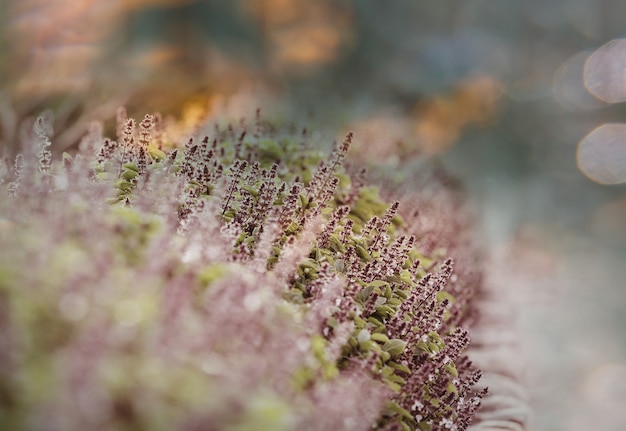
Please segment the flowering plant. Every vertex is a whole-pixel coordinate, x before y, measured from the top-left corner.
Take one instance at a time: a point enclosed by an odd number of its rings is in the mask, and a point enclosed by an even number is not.
[[[465,326],[472,317],[471,298],[477,282],[463,255],[455,265],[444,249],[458,232],[432,231],[433,218],[454,215],[409,211],[398,201],[386,202],[375,187],[366,186],[363,172],[346,168],[343,163],[353,138],[351,133],[326,157],[312,146],[308,134],[278,133],[258,119],[255,124],[218,128],[194,136],[182,147],[167,141],[166,128],[158,115],[147,115],[138,125],[120,109],[116,141],[103,137],[96,127],[83,140],[80,153],[53,162],[49,148],[53,131],[42,117],[35,122],[32,146],[0,170],[0,217],[0,424],[3,429],[293,430],[462,430],[468,427],[485,391],[474,387],[481,375],[464,354],[470,340]],[[432,197],[421,202],[434,209]]]

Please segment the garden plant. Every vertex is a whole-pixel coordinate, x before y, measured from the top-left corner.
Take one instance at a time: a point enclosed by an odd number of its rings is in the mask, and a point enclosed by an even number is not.
[[[363,169],[348,163],[352,133],[329,150],[308,131],[274,127],[260,119],[226,126],[203,124],[184,142],[171,142],[167,123],[156,113],[138,122],[119,109],[115,138],[103,137],[102,127],[93,126],[81,141],[79,151],[53,158],[50,147],[54,137],[50,120],[42,115],[24,137],[21,152],[0,165],[0,428],[10,430],[423,430],[464,430],[471,424],[486,390],[478,385],[481,373],[465,355],[476,314],[473,299],[480,288],[480,272],[474,248],[467,239],[467,216],[454,195],[442,186],[398,193],[369,183]]]

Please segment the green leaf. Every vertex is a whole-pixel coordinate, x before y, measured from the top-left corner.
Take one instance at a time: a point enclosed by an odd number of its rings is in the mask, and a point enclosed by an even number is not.
[[[419,422],[418,427],[419,427],[421,431],[431,431],[432,427],[425,421],[421,421],[423,422]]]
[[[359,349],[366,352],[372,350],[373,346],[374,346],[373,342],[371,340],[367,340],[365,341],[359,341],[358,344],[359,345]]]
[[[393,339],[383,344],[382,349],[388,352],[394,357],[401,355],[404,351],[407,345],[407,342],[400,339]]]
[[[369,285],[360,290],[357,294],[355,299],[363,305],[367,300],[370,295],[374,289],[374,286],[370,285]]]
[[[321,249],[319,247],[315,247],[312,253],[314,258],[316,262],[320,262],[321,261],[323,256],[322,253]]]
[[[149,155],[154,159],[159,160],[165,160],[167,157],[166,153],[156,148],[149,147],[148,150]]]
[[[446,299],[452,304],[456,302],[456,298],[451,294],[448,292],[444,291],[440,291],[436,293],[437,302],[440,303],[445,299]]]
[[[333,266],[336,272],[341,272],[341,273],[345,271],[345,264],[343,260],[342,259],[338,259],[334,261]]]
[[[110,172],[105,172],[107,171],[103,172],[100,172],[96,174],[96,178],[99,180],[103,181],[115,179],[116,177],[116,175]]]
[[[387,304],[393,307],[397,307],[401,305],[403,301],[401,299],[392,297],[393,298],[388,299]]]
[[[376,312],[382,315],[386,318],[388,318],[394,315],[395,314],[395,310],[387,305],[383,304],[376,307]]]
[[[365,327],[367,323],[367,322],[360,317],[358,316],[357,315],[354,319],[354,322],[357,329],[361,329]]]
[[[393,292],[390,285],[387,285],[385,289],[384,295],[387,300],[389,300],[392,298],[393,294]]]
[[[258,191],[255,187],[247,185],[243,185],[242,188],[244,190],[251,194],[252,196],[257,197],[258,195]]]
[[[366,261],[370,261],[373,259],[372,258],[367,249],[361,245],[360,244],[356,244],[355,249],[358,256],[362,259]]]
[[[426,353],[430,354],[432,353],[430,349],[428,344],[421,340],[420,340],[417,345],[417,348],[425,352]]]
[[[403,270],[400,275],[400,280],[404,283],[409,284],[407,285],[412,285],[414,284],[413,280],[413,276],[411,274],[408,270]]]
[[[121,191],[125,193],[128,193],[132,190],[133,184],[125,179],[121,179],[116,183],[116,187]]]
[[[301,226],[295,222],[292,221],[288,227],[284,231],[286,235],[292,235],[297,233],[301,230]]]
[[[333,251],[343,253],[345,253],[345,247],[341,241],[339,235],[335,234],[331,234],[330,238],[329,239],[329,248]]]
[[[236,214],[234,210],[230,209],[226,211],[225,211],[223,215],[224,218],[230,221],[230,220],[234,219],[234,218]]]
[[[138,172],[133,170],[124,170],[122,174],[122,178],[129,181],[132,180],[138,176]]]
[[[380,320],[373,316],[370,316],[367,318],[368,322],[372,323],[377,329],[380,326],[384,326],[384,325]]]
[[[299,266],[304,269],[308,269],[312,270],[316,272],[320,270],[320,266],[315,260],[308,258],[302,261]]]
[[[377,307],[381,306],[387,302],[387,298],[383,296],[379,296],[376,300],[374,305]],[[377,292],[378,295],[380,295],[380,292]]]
[[[428,334],[429,337],[431,341],[432,341],[439,344],[442,343],[442,340],[440,336],[437,332],[433,331],[430,331]]]
[[[308,207],[309,203],[309,199],[304,194],[300,194],[299,197],[300,204],[303,209],[305,209]]]
[[[437,343],[431,342],[429,344],[428,342],[429,350],[433,353],[437,353],[441,350],[439,345]]]
[[[408,419],[414,420],[413,419],[413,417],[411,413],[402,407],[394,401],[390,401],[385,405],[386,410],[396,413]]]
[[[126,163],[122,165],[123,168],[127,170],[131,170],[137,172],[139,172],[140,171],[136,164],[134,163]]]
[[[395,374],[392,374],[385,378],[388,380],[392,382],[396,383],[400,385],[404,385],[406,382],[404,381],[406,380],[401,377]],[[390,368],[386,366],[385,368]]]
[[[389,366],[401,372],[403,372],[407,374],[411,374],[411,370],[406,366],[402,364],[398,363],[394,361],[390,361],[386,364]]]
[[[392,390],[397,393],[400,393],[402,388],[400,384],[393,382],[386,378],[383,378],[382,381],[385,382],[388,387]]]
[[[385,377],[383,378],[388,378],[394,374],[394,369],[386,365],[380,370],[380,376]]]
[[[447,371],[455,377],[458,377],[458,372],[454,363],[452,362],[449,363],[444,366],[444,367]]]
[[[383,324],[380,325],[374,328],[373,333],[377,333],[386,334],[387,332],[386,326]]]
[[[379,342],[386,343],[390,341],[390,340],[386,334],[380,333],[372,333],[371,336],[372,340],[378,341]]]
[[[405,300],[409,297],[408,293],[401,289],[397,288],[395,289],[395,293],[401,300]]]

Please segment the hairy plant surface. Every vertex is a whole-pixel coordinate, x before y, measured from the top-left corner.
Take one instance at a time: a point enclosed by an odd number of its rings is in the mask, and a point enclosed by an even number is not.
[[[366,186],[362,172],[352,173],[343,163],[353,137],[350,133],[327,157],[314,148],[307,134],[280,134],[261,122],[202,133],[182,145],[170,142],[159,116],[148,115],[138,124],[119,110],[117,140],[103,138],[95,127],[81,143],[82,151],[53,162],[49,149],[52,133],[43,117],[36,121],[31,142],[15,160],[0,167],[0,392],[0,429],[239,430],[462,430],[468,427],[485,391],[473,388],[481,374],[463,354],[470,340],[465,326],[475,285],[468,251],[454,245],[464,226],[454,223],[455,214],[437,212],[437,196],[422,196],[414,213],[402,212],[402,202],[384,202],[375,187]],[[445,248],[459,254],[456,269]]]

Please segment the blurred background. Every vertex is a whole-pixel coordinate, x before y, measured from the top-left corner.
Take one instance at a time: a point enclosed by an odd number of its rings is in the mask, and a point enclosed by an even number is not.
[[[393,183],[407,181],[416,172],[440,165],[460,180],[479,219],[479,239],[488,256],[487,282],[513,306],[509,324],[518,328],[518,364],[514,364],[528,389],[533,412],[529,430],[626,430],[626,264],[626,40],[626,2],[619,0],[267,0],[0,0],[0,155],[13,156],[34,118],[47,108],[55,114],[54,152],[73,151],[93,121],[103,121],[107,135],[114,135],[115,109],[125,105],[133,116],[159,111],[184,135],[200,120],[252,116],[257,107],[276,124],[302,124],[332,139],[352,129],[357,134],[353,156]]]

